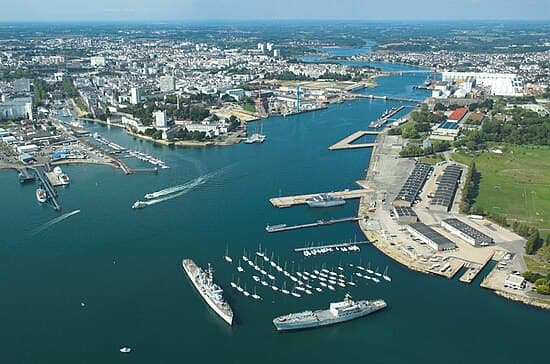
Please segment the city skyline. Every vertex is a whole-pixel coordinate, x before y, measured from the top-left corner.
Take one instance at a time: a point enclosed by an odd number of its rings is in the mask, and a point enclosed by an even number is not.
[[[521,2],[513,0],[452,0],[444,2],[433,0],[424,1],[420,3],[401,0],[393,1],[390,8],[387,3],[355,0],[344,0],[337,2],[305,0],[299,2],[287,0],[280,0],[275,7],[272,2],[246,0],[235,3],[210,0],[191,0],[187,1],[161,0],[141,4],[128,0],[99,0],[74,6],[74,2],[63,0],[52,2],[44,2],[36,0],[27,0],[5,4],[0,18],[0,22],[104,21],[183,21],[196,20],[200,21],[219,20],[239,21],[246,20],[355,20],[374,21],[393,20],[400,21],[423,20],[548,20],[550,12],[550,0],[528,0]]]

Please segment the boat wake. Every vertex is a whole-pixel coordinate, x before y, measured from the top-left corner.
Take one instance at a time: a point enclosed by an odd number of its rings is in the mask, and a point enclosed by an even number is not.
[[[139,201],[139,208],[150,206],[179,197],[189,192],[195,188],[204,184],[210,180],[220,175],[233,166],[231,165],[218,170],[207,173],[183,184],[167,188],[154,192],[145,195],[146,201]]]
[[[33,231],[33,235],[41,232],[58,223],[68,218],[81,212],[81,210],[76,210],[62,215],[53,219],[46,223],[40,226],[36,229]]]

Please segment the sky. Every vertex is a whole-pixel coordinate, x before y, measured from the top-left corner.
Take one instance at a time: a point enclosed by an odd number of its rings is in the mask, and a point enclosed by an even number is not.
[[[266,20],[316,19],[341,20],[507,20],[550,20],[550,0],[367,0],[8,0],[3,2],[0,13],[0,22],[39,21],[143,21]]]

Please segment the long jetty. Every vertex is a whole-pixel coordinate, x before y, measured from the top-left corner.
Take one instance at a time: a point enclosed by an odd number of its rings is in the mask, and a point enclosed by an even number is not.
[[[371,242],[367,241],[361,241],[357,242],[348,242],[340,243],[325,245],[318,245],[306,247],[296,248],[293,250],[296,252],[311,251],[309,250],[328,248],[326,249],[332,248],[351,247],[349,246],[360,245],[368,244]]]
[[[373,147],[376,143],[367,143],[353,144],[353,142],[357,140],[366,135],[378,135],[380,132],[366,131],[357,131],[351,135],[339,141],[328,148],[330,151],[337,150],[353,149],[360,148],[364,148]]]
[[[20,173],[19,178],[21,183],[23,183],[33,181],[35,180],[35,176],[34,175],[30,173],[28,168],[24,167],[25,168],[19,168],[16,170]]]
[[[47,178],[42,173],[38,168],[33,168],[36,174],[40,180],[42,185],[47,192],[48,195],[56,211],[61,211],[61,207],[58,202],[57,199],[57,193],[55,189]]]
[[[370,94],[370,95],[359,94],[355,94],[356,97],[363,98],[380,100],[389,101],[405,102],[410,103],[414,103],[419,104],[423,102],[424,101],[420,100],[404,98],[389,96],[382,96],[374,95]]]
[[[314,227],[332,225],[338,223],[354,221],[357,221],[361,218],[355,217],[348,217],[344,218],[335,219],[327,220],[318,220],[317,222],[297,225],[288,226],[284,224],[280,225],[270,226],[268,225],[265,230],[270,233],[286,231],[299,229],[310,228]]]
[[[319,195],[319,193],[311,194],[291,196],[271,198],[269,200],[274,207],[283,208],[289,207],[306,203],[306,200],[315,196]],[[334,192],[330,192],[329,194],[336,197],[341,197],[345,199],[356,199],[367,194],[367,190],[363,189],[358,190],[347,190]]]
[[[371,122],[370,127],[373,128],[378,128],[384,125],[395,115],[405,109],[405,106],[400,106],[399,108],[393,109],[385,116],[375,121]]]

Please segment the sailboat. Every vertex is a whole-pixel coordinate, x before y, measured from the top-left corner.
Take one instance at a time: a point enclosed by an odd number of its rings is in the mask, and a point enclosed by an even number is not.
[[[391,278],[389,277],[387,273],[388,269],[388,267],[387,265],[382,276],[384,280],[389,281],[387,282],[391,282]]]
[[[244,272],[244,270],[241,266],[241,262],[239,258],[239,262],[237,267],[237,271],[241,273],[242,272]]]
[[[380,277],[383,275],[378,271],[379,269],[377,266],[376,271],[374,274],[379,277]]]
[[[261,298],[262,297],[258,295],[256,291],[256,287],[254,287],[254,292],[251,296],[252,298],[256,300],[260,300]]]
[[[258,252],[257,250],[256,255],[262,258],[263,258],[264,254],[262,251],[261,246],[261,242],[259,245]]]
[[[367,272],[370,274],[372,274],[375,272],[371,269],[371,265],[370,261],[367,268]]]
[[[243,251],[243,255],[242,257],[243,261],[248,262],[249,260],[249,259],[246,253],[246,250]]]
[[[228,247],[226,247],[226,251],[224,257],[224,258],[228,263],[232,263],[232,259],[228,254]]]
[[[243,293],[243,295],[247,297],[251,295],[250,294],[246,289],[246,285],[245,283],[245,287],[242,293]]]
[[[283,284],[283,288],[281,290],[282,293],[288,295],[290,293],[286,288],[286,280]]]
[[[241,293],[243,293],[244,289],[241,287],[240,286],[240,278],[239,276],[237,280],[237,284],[236,288],[238,292],[239,291]]]
[[[230,283],[231,287],[236,289],[237,285],[236,284],[233,280],[234,280],[234,276],[232,274],[232,279]]]

